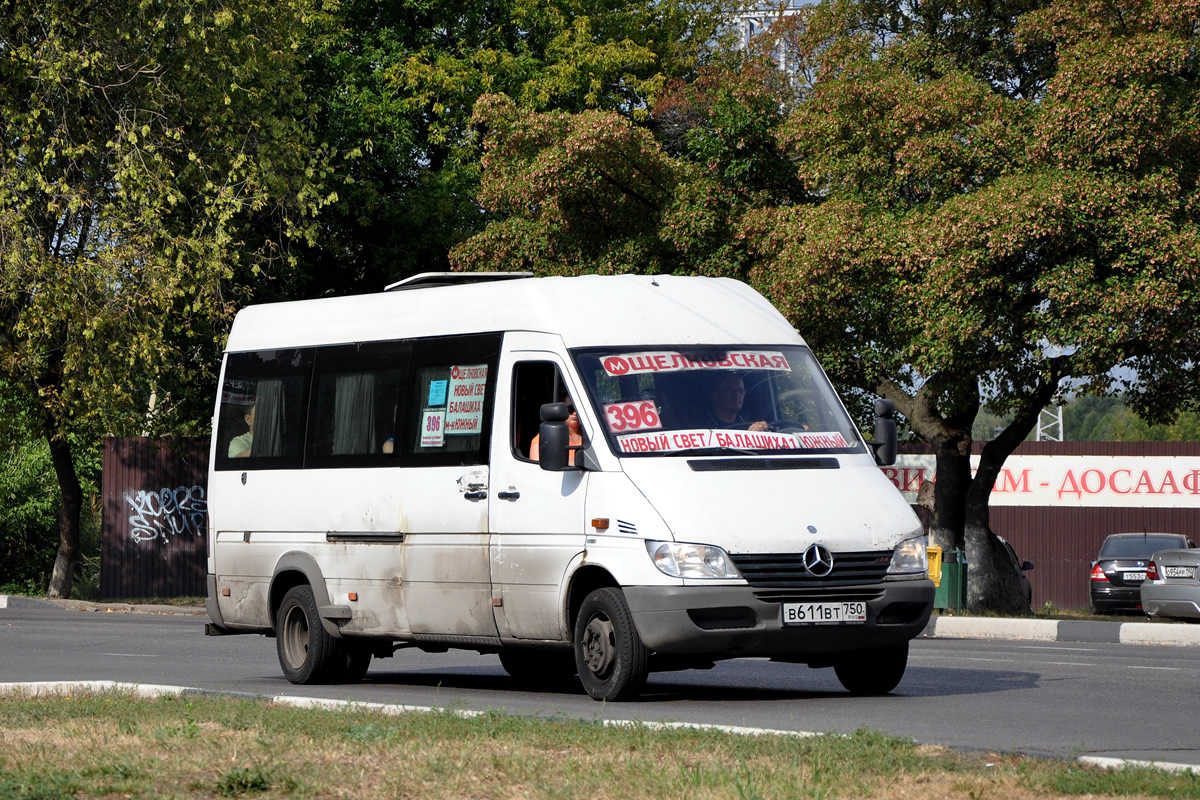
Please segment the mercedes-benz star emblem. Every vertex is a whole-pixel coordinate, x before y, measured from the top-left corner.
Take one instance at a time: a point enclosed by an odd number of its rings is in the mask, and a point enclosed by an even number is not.
[[[816,577],[827,577],[833,570],[833,556],[827,548],[818,544],[813,544],[803,553],[803,565],[810,574]]]

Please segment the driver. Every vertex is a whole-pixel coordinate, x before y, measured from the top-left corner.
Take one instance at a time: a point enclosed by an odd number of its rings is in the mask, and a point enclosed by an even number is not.
[[[714,428],[744,428],[750,431],[768,431],[768,422],[761,420],[749,423],[741,416],[741,409],[744,402],[746,391],[742,377],[734,373],[724,373],[717,380],[710,393],[709,416],[710,425]]]

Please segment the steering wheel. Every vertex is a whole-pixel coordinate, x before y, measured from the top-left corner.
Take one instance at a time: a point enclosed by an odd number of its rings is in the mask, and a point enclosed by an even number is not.
[[[769,430],[777,432],[781,432],[804,431],[808,430],[808,426],[803,423],[796,420],[785,418],[781,418],[769,424]]]

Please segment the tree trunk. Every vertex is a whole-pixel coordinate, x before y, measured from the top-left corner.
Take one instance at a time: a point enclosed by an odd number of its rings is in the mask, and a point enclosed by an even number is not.
[[[992,490],[1006,460],[1033,428],[1041,409],[1049,402],[1057,385],[1057,374],[1052,371],[1017,412],[1013,421],[998,436],[983,447],[976,473],[966,497],[965,512],[965,530],[968,566],[967,587],[967,609],[973,612],[987,611],[1026,614],[1032,611],[1024,594],[1019,565],[1014,564],[1006,549],[991,529],[989,503]]]
[[[963,530],[965,498],[971,482],[970,456],[971,452],[971,425],[979,407],[978,397],[973,397],[960,402],[952,413],[944,413],[938,408],[947,380],[946,376],[935,376],[929,380],[913,395],[897,384],[886,379],[876,387],[880,395],[892,400],[908,421],[912,431],[934,447],[936,462],[936,475],[931,520],[928,532],[930,543],[946,550],[964,548]]]
[[[82,491],[76,471],[70,446],[64,438],[56,437],[48,430],[47,435],[52,461],[60,488],[62,501],[59,520],[59,545],[48,589],[48,597],[69,597],[80,558],[80,524],[82,504]]]
[[[970,462],[970,438],[964,439],[944,439],[936,443],[936,479],[934,485],[934,499],[932,520],[929,529],[929,544],[940,547],[945,551],[964,548],[964,501],[971,483]]]
[[[1031,610],[1021,584],[1019,567],[1013,563],[1002,543],[989,527],[988,496],[991,490],[991,484],[983,491],[983,484],[977,480],[978,486],[974,486],[968,494],[965,533],[968,568],[967,573],[967,609],[973,613],[987,611],[1008,614],[1029,614]]]

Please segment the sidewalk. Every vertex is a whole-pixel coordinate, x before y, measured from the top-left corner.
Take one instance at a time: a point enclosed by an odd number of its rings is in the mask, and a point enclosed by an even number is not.
[[[952,616],[934,614],[921,636],[925,638],[1015,640],[1179,646],[1200,646],[1200,625],[1165,622],[1118,622],[1024,618]],[[207,613],[202,605],[182,606],[110,603],[0,595],[0,608],[44,608],[57,607],[81,612],[167,614],[203,616]]]
[[[50,608],[57,607],[75,611],[99,613],[130,613],[169,614],[203,616],[206,612],[203,605],[190,605],[186,606],[141,604],[105,603],[66,599],[36,598],[21,596],[0,595],[0,609],[9,608]]]

